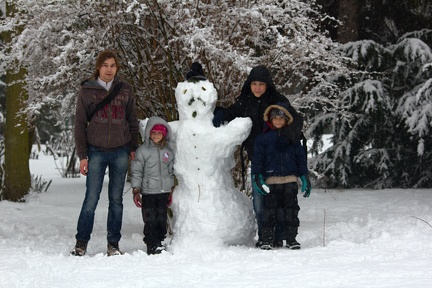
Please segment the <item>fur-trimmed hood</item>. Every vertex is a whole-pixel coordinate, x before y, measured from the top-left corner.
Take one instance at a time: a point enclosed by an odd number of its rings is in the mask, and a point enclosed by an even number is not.
[[[284,104],[285,103],[276,103],[278,104],[271,105],[267,107],[264,113],[264,121],[271,127],[270,123],[270,119],[269,115],[271,110],[276,108],[284,112],[285,115],[288,120],[287,121],[287,125],[290,125],[293,121],[293,116],[289,112],[287,108]]]

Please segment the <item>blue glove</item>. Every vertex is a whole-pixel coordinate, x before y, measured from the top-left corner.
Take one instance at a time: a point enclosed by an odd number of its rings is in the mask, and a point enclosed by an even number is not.
[[[214,127],[219,127],[222,123],[223,125],[224,119],[224,109],[221,107],[216,107],[215,111],[214,109],[214,114],[213,123]]]
[[[302,184],[301,192],[303,193],[304,192],[303,196],[305,197],[309,197],[312,189],[310,181],[308,175],[303,175],[300,177]]]
[[[264,196],[268,194],[270,191],[270,189],[265,182],[262,175],[260,174],[253,174],[252,177],[253,186],[259,193],[260,194]]]

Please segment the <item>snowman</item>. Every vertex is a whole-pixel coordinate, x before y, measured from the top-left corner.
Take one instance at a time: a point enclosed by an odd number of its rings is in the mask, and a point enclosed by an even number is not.
[[[191,247],[195,248],[223,245],[247,245],[251,244],[255,235],[255,220],[251,201],[246,195],[235,188],[231,170],[235,164],[233,154],[236,146],[241,144],[248,136],[252,125],[250,118],[237,118],[222,127],[215,128],[212,123],[213,113],[217,98],[217,93],[212,83],[207,80],[189,81],[178,83],[175,92],[179,115],[179,120],[170,123],[175,139],[175,161],[174,168],[178,183],[174,190],[172,206],[173,216],[173,235],[171,246],[174,250],[180,246],[182,250]]]

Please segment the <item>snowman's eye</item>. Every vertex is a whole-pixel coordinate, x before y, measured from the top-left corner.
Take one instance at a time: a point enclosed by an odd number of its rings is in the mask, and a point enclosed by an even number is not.
[[[205,87],[202,87],[202,90],[205,91],[206,91]]]
[[[187,93],[187,89],[186,88],[183,92],[183,94],[186,94]]]

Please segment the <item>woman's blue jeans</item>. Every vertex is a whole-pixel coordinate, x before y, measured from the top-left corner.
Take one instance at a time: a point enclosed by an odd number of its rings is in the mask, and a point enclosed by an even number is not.
[[[129,149],[128,145],[115,150],[105,151],[89,145],[88,150],[88,172],[86,182],[86,192],[79,217],[78,221],[76,239],[78,240],[89,241],[93,229],[95,212],[100,196],[104,180],[105,173],[107,167],[109,176],[108,193],[109,203],[107,223],[107,238],[108,242],[118,242],[121,237],[121,233],[123,210],[123,192],[126,176],[128,169]]]

